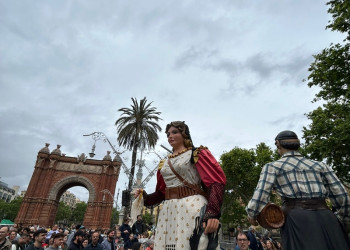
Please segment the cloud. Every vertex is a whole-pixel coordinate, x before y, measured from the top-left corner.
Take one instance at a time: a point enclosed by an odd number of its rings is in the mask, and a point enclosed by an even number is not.
[[[324,30],[328,17],[324,3],[312,1],[289,1],[252,3],[248,1],[163,1],[159,0],[145,1],[34,1],[0,1],[0,141],[2,165],[0,175],[9,185],[28,185],[34,167],[37,153],[48,141],[51,151],[60,143],[62,152],[72,156],[90,152],[93,140],[82,135],[97,131],[105,132],[113,144],[117,144],[114,122],[120,115],[117,109],[131,105],[131,97],[142,98],[146,96],[162,113],[162,129],[171,120],[186,120],[190,126],[195,143],[208,145],[216,157],[235,146],[250,148],[262,141],[269,141],[283,127],[301,128],[307,119],[301,115],[314,107],[309,104],[315,92],[300,81],[307,76],[307,68],[315,53],[339,37]],[[110,147],[106,144],[98,142],[95,159],[102,159]],[[116,188],[124,188],[125,176],[121,175]],[[168,144],[162,130],[159,143]],[[292,96],[297,96],[298,102],[289,103]]]

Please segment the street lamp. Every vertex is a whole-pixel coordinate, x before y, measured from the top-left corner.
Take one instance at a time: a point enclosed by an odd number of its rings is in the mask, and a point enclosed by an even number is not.
[[[122,154],[126,151],[125,150],[122,152],[118,152],[114,147],[110,141],[107,137],[103,132],[93,132],[93,133],[85,135],[82,136],[90,136],[92,137],[94,141],[94,145],[92,147],[92,152],[88,154],[92,159],[95,155],[96,143],[96,141],[101,140],[108,143],[112,149],[115,156],[119,162],[120,162],[123,169],[123,170],[129,178],[130,179],[131,177],[133,182],[134,181],[134,177],[132,177],[129,170],[125,164],[120,156]]]
[[[92,150],[89,154],[89,155],[92,159],[95,155],[94,151],[95,153],[96,144],[95,146],[95,142],[92,147]]]

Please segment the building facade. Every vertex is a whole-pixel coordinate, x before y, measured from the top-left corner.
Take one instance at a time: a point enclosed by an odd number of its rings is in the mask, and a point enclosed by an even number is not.
[[[13,188],[9,188],[7,183],[0,181],[0,199],[4,200],[6,202],[11,202],[16,197],[17,193],[15,189]]]
[[[80,201],[74,194],[69,191],[65,191],[62,195],[60,199],[60,203],[62,201],[64,203],[68,206],[72,208],[75,208],[77,203],[81,202]]]

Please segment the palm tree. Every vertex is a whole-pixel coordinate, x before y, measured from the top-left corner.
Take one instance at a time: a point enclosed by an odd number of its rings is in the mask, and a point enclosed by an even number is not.
[[[118,136],[117,141],[118,139],[119,146],[123,146],[129,150],[132,150],[132,161],[130,174],[129,179],[128,190],[131,190],[134,176],[136,159],[137,152],[138,148],[144,149],[145,148],[154,148],[159,138],[157,132],[162,130],[161,129],[157,122],[162,119],[158,116],[162,113],[157,111],[155,107],[151,107],[152,102],[148,103],[146,97],[144,97],[139,104],[136,98],[131,98],[133,103],[130,108],[122,108],[117,111],[122,112],[121,117],[114,123],[117,127]]]

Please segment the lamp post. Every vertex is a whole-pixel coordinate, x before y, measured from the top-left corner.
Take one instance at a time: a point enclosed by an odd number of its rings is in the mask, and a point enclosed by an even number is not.
[[[120,162],[123,169],[123,170],[129,178],[129,181],[131,178],[133,182],[134,180],[133,176],[131,176],[130,172],[126,165],[124,163],[120,155],[126,151],[120,152],[118,152],[114,147],[110,141],[107,137],[103,132],[93,132],[93,133],[85,135],[82,136],[91,136],[94,140],[94,144],[93,144],[91,153],[89,153],[89,155],[92,159],[95,155],[96,143],[96,141],[101,140],[108,143],[112,149],[113,152],[118,161]]]
[[[134,175],[133,177],[130,172],[130,171],[126,165],[124,163],[120,155],[126,151],[120,152],[118,152],[114,147],[107,137],[103,132],[93,132],[93,133],[82,136],[90,136],[93,138],[94,142],[93,147],[92,145],[92,150],[89,154],[89,155],[92,159],[95,155],[96,143],[96,141],[101,140],[108,143],[112,149],[112,150],[115,155],[115,156],[120,163],[123,170],[128,177],[129,179],[129,183],[135,183]],[[145,186],[146,184],[151,178],[155,173],[157,169],[157,167],[156,166],[149,174],[141,183],[141,186]],[[162,145],[159,145],[167,151],[171,153],[172,153],[172,151],[166,147]],[[161,158],[157,153],[153,151],[157,156],[161,159]],[[125,210],[125,212],[124,216],[127,216],[127,210]],[[131,190],[127,190],[129,191],[129,196]]]

